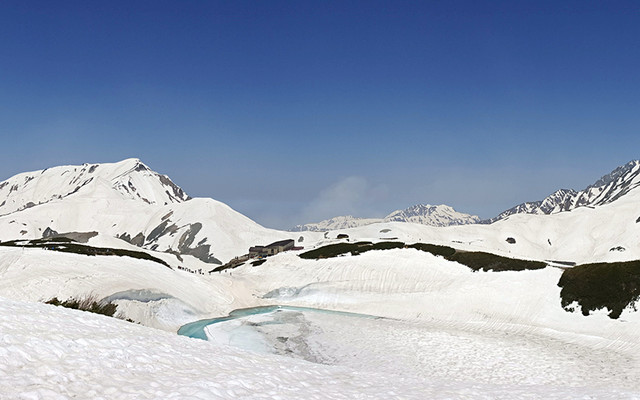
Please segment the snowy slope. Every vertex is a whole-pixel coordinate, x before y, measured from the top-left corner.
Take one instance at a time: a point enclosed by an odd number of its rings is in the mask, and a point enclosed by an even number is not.
[[[42,304],[29,304],[0,298],[0,391],[3,399],[61,399],[84,398],[135,399],[145,398],[164,399],[328,399],[361,399],[399,397],[410,399],[420,399],[438,390],[438,385],[433,383],[426,387],[427,382],[398,375],[386,375],[362,368],[357,369],[314,364],[275,356],[253,354],[232,349],[216,347],[207,342],[183,337],[106,317]],[[513,393],[513,389],[503,388],[508,393]]]
[[[624,341],[549,330],[546,336],[523,330],[481,330],[450,325],[409,323],[395,320],[356,320],[348,322],[323,314],[307,318],[300,328],[310,328],[306,343],[310,351],[323,358],[327,364],[305,362],[294,358],[236,349],[232,346],[187,338],[111,318],[46,305],[21,302],[0,298],[0,394],[7,399],[42,398],[62,399],[87,397],[130,399],[144,398],[269,399],[426,399],[476,398],[509,399],[531,398],[540,399],[634,399],[640,396],[636,383],[640,376],[638,365],[638,347]],[[261,319],[227,333],[239,339],[239,334],[249,338],[247,329],[280,327]]]
[[[0,199],[3,203],[0,213],[0,240],[30,239],[41,238],[47,232],[97,232],[102,236],[122,238],[123,242],[119,247],[126,246],[125,241],[149,250],[190,255],[204,262],[218,265],[247,252],[249,247],[258,244],[265,245],[277,240],[294,238],[292,234],[265,228],[220,202],[210,199],[191,199],[166,176],[155,173],[135,158],[116,163],[60,167],[18,175],[0,184]]]
[[[514,214],[524,213],[529,214],[551,214],[566,211],[570,211],[580,207],[592,207],[611,203],[625,195],[640,185],[640,161],[635,160],[617,168],[609,174],[603,176],[593,184],[581,191],[577,191],[570,189],[561,189],[553,193],[541,201],[523,203],[503,212],[496,217],[482,222],[492,223]]]
[[[614,201],[592,207],[578,207],[569,212],[561,212],[550,214],[514,214],[492,224],[471,224],[458,226],[436,227],[406,223],[378,223],[356,228],[335,230],[327,232],[327,238],[335,240],[338,234],[348,234],[351,241],[365,240],[380,241],[386,238],[394,238],[409,243],[422,242],[450,246],[462,250],[483,251],[522,259],[566,261],[580,263],[626,261],[640,259],[640,188],[626,191]]]
[[[312,223],[294,226],[290,231],[314,231],[316,232],[359,227],[382,222],[408,222],[440,227],[445,226],[470,224],[480,222],[479,217],[455,211],[452,207],[445,205],[439,205],[419,204],[407,208],[403,210],[397,210],[391,213],[384,218],[358,218],[351,216],[342,216],[336,217],[316,223]]]
[[[0,183],[0,215],[4,215],[21,210],[56,200],[61,200],[74,195],[81,196],[93,190],[92,187],[99,185],[109,186],[117,197],[153,204],[164,204],[184,202],[190,198],[166,176],[152,171],[137,159],[128,159],[117,163],[99,164],[85,164],[81,166],[61,166],[33,172],[22,173]]]
[[[473,272],[465,266],[413,249],[399,249],[318,260],[303,260],[293,251],[271,257],[259,267],[247,263],[235,269],[209,275],[193,274],[154,262],[127,257],[78,255],[32,248],[0,247],[0,296],[28,302],[94,295],[117,303],[117,315],[173,333],[162,332],[111,319],[42,305],[0,299],[0,392],[3,398],[69,398],[86,396],[114,398],[441,398],[639,398],[640,348],[637,343],[640,314],[628,307],[616,321],[603,309],[586,317],[561,308],[558,281],[563,271],[556,268],[516,272]],[[398,239],[407,242],[425,242],[528,259],[585,262],[640,259],[640,190],[635,188],[634,168],[603,181],[607,190],[598,189],[600,205],[547,215],[517,214],[490,225],[472,224],[444,227],[402,222],[381,222],[358,227],[294,234],[266,229],[214,199],[169,198],[162,181],[135,161],[113,164],[103,178],[91,180],[71,194],[60,197],[45,180],[22,182],[20,190],[32,190],[32,197],[19,196],[16,189],[6,195],[15,211],[0,217],[0,240],[42,237],[45,230],[61,232],[98,232],[88,244],[148,249],[174,266],[207,269],[207,256],[225,260],[245,252],[250,245],[301,236],[307,248],[336,242],[338,233],[348,233],[350,241]],[[222,340],[217,345],[175,337],[176,329],[187,322],[224,315],[234,309],[279,304],[355,312],[390,318],[346,321],[341,317],[295,313],[248,319],[208,329],[209,336]],[[240,344],[252,349],[286,342],[307,359],[334,365],[313,364],[283,357],[243,352],[228,347]],[[176,255],[157,252],[169,250],[182,252],[182,262]],[[28,198],[40,199],[38,205],[26,207]],[[81,176],[98,172],[87,167]]]

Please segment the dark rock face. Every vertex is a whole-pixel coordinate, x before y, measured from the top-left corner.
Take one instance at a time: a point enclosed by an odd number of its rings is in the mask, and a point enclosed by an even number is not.
[[[143,246],[145,241],[145,237],[143,233],[141,232],[134,236],[132,239],[128,233],[125,233],[120,235],[116,235],[116,237],[127,242],[136,246],[141,247]]]
[[[165,175],[157,175],[162,184],[169,187],[172,190],[173,194],[167,192],[170,197],[174,198],[179,201],[185,201],[191,199],[180,187],[175,184]]]
[[[64,238],[69,239],[74,242],[81,243],[87,243],[89,239],[98,235],[98,232],[94,231],[88,232],[69,232],[59,233],[48,226],[43,233],[43,238]]]
[[[169,220],[165,220],[150,232],[147,237],[147,242],[155,242],[158,238],[167,234],[175,233],[178,229],[178,226],[174,224],[168,225]]]
[[[197,234],[202,228],[202,223],[195,223],[190,225],[188,230],[183,234],[179,240],[178,249],[181,254],[193,256],[207,263],[222,265],[222,262],[210,254],[210,245],[206,244],[202,244],[202,240],[196,247],[190,247],[192,244]]]
[[[199,259],[204,262],[214,264],[221,265],[222,262],[210,254],[210,245],[206,243],[207,239],[205,238],[199,241],[197,245],[193,245],[196,236],[202,228],[202,223],[188,224],[186,229],[179,238],[177,249],[169,249],[165,251],[175,255],[182,261],[181,255],[190,255]],[[148,248],[155,251],[159,248],[157,242],[162,236],[174,234],[185,227],[179,227],[168,219],[172,213],[163,216],[163,221],[151,231],[147,237],[141,232],[132,238],[127,232],[116,236],[120,239],[142,248]]]
[[[42,235],[43,238],[50,238],[59,235],[59,233],[49,227],[47,227],[44,231]]]
[[[141,232],[139,233],[131,239],[130,243],[139,247],[142,247],[145,241],[145,237],[143,233]]]

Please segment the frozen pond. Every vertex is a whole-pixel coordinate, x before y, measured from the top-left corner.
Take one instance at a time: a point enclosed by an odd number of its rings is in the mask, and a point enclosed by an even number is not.
[[[305,307],[272,305],[268,306],[261,306],[234,310],[230,312],[228,316],[199,320],[184,325],[178,330],[178,334],[198,339],[208,340],[205,330],[207,326],[218,323],[242,318],[254,315],[265,314],[283,311],[312,312],[324,313],[348,317],[370,318],[377,319],[382,317],[371,316],[371,315],[320,309]]]
[[[513,384],[530,386],[534,393],[545,385],[552,385],[558,388],[575,387],[578,393],[593,385],[635,391],[640,377],[640,366],[634,353],[593,346],[578,335],[565,340],[536,334],[489,331],[475,332],[443,325],[420,323],[299,307],[272,306],[238,310],[225,317],[200,321],[182,326],[180,334],[206,339],[218,345],[235,347],[253,352],[277,354],[321,364],[336,365],[439,381],[468,381],[493,385]]]

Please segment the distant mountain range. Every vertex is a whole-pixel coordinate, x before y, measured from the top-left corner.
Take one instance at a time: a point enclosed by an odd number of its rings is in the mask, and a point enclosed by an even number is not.
[[[455,211],[452,207],[445,205],[437,205],[421,204],[412,206],[406,209],[395,211],[383,218],[358,218],[351,216],[339,216],[316,223],[309,223],[293,227],[290,231],[325,231],[352,228],[383,222],[407,222],[439,227],[470,224],[491,224],[515,214],[552,214],[575,209],[581,207],[592,207],[607,204],[614,201],[640,185],[640,161],[635,160],[617,168],[610,173],[602,177],[593,184],[581,191],[576,191],[572,189],[560,189],[540,201],[526,202],[513,207],[490,219],[482,220],[476,216]]]
[[[576,191],[572,189],[560,189],[540,201],[522,203],[501,213],[495,217],[481,223],[492,223],[514,214],[551,214],[575,209],[581,207],[592,207],[610,203],[623,196],[640,185],[640,161],[635,160],[617,168],[610,173],[602,177],[593,184],[581,191]]]
[[[63,166],[19,174],[0,183],[0,240],[35,239],[62,234],[84,233],[92,245],[113,247],[128,246],[158,253],[170,253],[182,262],[182,257],[189,256],[208,264],[220,264],[246,253],[250,246],[267,244],[274,241],[293,238],[305,243],[317,236],[322,237],[318,232],[362,227],[376,223],[403,222],[439,227],[456,225],[489,224],[506,219],[515,214],[556,214],[584,207],[599,207],[613,202],[623,197],[640,185],[640,161],[632,161],[616,169],[581,191],[561,189],[541,201],[523,203],[504,212],[494,218],[482,221],[476,216],[459,212],[449,206],[421,204],[393,212],[383,218],[357,218],[350,216],[337,217],[317,223],[295,226],[292,231],[308,233],[293,236],[291,232],[269,229],[262,226],[220,202],[206,198],[191,198],[167,176],[153,171],[137,159],[129,159],[116,163]]]
[[[382,218],[358,218],[351,216],[342,216],[333,218],[316,223],[312,223],[294,226],[290,231],[323,231],[358,227],[381,222],[408,222],[440,227],[444,226],[459,225],[477,223],[481,220],[478,216],[457,212],[452,207],[445,205],[440,205],[418,204],[402,210],[397,210]]]

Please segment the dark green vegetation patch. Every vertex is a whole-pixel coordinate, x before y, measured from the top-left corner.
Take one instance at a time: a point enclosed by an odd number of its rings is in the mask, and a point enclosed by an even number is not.
[[[91,312],[112,317],[116,311],[117,305],[113,303],[109,303],[99,302],[92,298],[82,299],[80,300],[73,298],[61,302],[57,297],[55,297],[45,303],[57,306]]]
[[[456,253],[449,257],[444,258],[465,265],[475,271],[481,270],[486,271],[517,271],[543,269],[548,265],[543,262],[524,260],[505,257],[483,252],[472,252],[456,251]]]
[[[636,304],[640,296],[640,261],[632,261],[630,262],[585,264],[565,270],[558,284],[561,288],[561,304],[564,309],[571,312],[575,311],[570,305],[576,301],[580,306],[584,316],[589,315],[590,311],[606,308],[609,310],[609,317],[616,320],[625,308],[630,306],[637,311]]]
[[[541,269],[546,267],[545,263],[541,262],[524,260],[509,258],[483,252],[469,252],[457,250],[452,247],[421,243],[406,245],[401,242],[380,242],[375,244],[368,242],[360,242],[358,243],[341,243],[328,245],[300,254],[300,258],[309,259],[330,258],[349,253],[356,255],[372,250],[384,250],[396,248],[411,248],[430,253],[437,256],[441,256],[450,261],[454,261],[464,265],[475,271],[481,270],[486,271],[515,271]]]
[[[163,265],[170,268],[166,262],[145,252],[122,249],[95,247],[77,243],[70,239],[65,237],[56,237],[54,238],[47,238],[31,240],[17,240],[4,242],[0,242],[0,246],[36,248],[42,248],[48,250],[71,253],[93,256],[97,255],[110,256],[124,256],[152,261]]]

